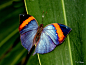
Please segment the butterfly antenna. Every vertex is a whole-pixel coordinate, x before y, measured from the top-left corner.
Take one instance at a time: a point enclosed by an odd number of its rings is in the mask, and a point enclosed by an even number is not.
[[[45,17],[47,13],[46,11],[45,15]]]
[[[44,16],[44,12],[43,10],[42,17],[42,25],[43,23]]]
[[[43,10],[42,17],[42,23],[43,25],[44,16],[44,12]],[[46,11],[45,15],[45,17],[47,13]]]

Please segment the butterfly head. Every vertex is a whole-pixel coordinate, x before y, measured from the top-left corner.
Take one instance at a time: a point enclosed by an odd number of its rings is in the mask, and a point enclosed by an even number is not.
[[[43,29],[43,24],[40,24],[40,29],[42,27]]]

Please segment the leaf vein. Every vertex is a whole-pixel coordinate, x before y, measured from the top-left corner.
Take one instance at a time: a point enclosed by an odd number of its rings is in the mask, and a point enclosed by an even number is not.
[[[71,65],[73,65],[72,55],[70,43],[69,34],[67,38],[68,40],[68,44],[70,57]],[[61,0],[62,4],[63,12],[65,23],[65,25],[67,25],[67,21],[65,9],[64,0]]]

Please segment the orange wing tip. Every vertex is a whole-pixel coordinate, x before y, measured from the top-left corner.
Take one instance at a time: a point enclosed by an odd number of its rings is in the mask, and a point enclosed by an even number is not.
[[[30,20],[36,19],[32,16],[30,17],[24,21],[23,22],[19,27],[19,31],[22,31],[20,30],[24,28],[22,27],[24,27],[30,22],[32,21]]]
[[[56,32],[58,35],[59,39],[58,39],[60,43],[64,40],[65,37],[60,27],[57,23],[55,23],[53,24],[56,30]]]

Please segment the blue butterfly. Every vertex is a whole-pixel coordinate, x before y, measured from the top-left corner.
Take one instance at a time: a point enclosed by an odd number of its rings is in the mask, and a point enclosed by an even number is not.
[[[29,53],[31,49],[34,45],[36,46],[34,54],[38,53],[42,54],[50,52],[53,50],[54,50],[55,47],[63,42],[68,33],[71,31],[71,27],[70,29],[69,27],[62,24],[57,23],[53,23],[48,25],[44,27],[43,28],[43,24],[39,24],[41,25],[39,27],[38,24],[36,20],[33,16],[29,15],[20,14],[20,22],[19,29],[21,42],[25,49],[26,48],[28,51]]]

